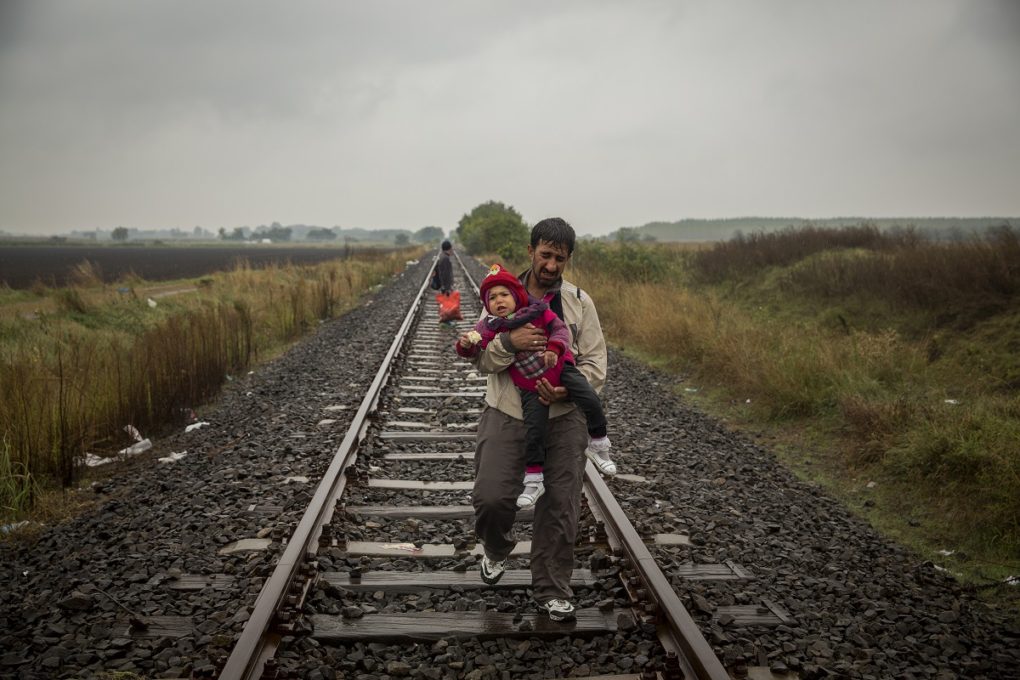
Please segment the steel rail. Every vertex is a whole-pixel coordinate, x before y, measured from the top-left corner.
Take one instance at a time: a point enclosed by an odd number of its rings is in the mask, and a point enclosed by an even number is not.
[[[629,561],[630,568],[634,569],[656,607],[659,638],[668,651],[674,652],[687,678],[702,680],[729,680],[730,676],[726,671],[657,564],[653,556],[600,475],[590,462],[586,462],[585,470],[584,489],[590,508],[606,529],[611,547],[621,550]]]
[[[403,346],[423,300],[436,259],[433,264],[397,333],[346,434],[289,541],[283,555],[256,600],[253,610],[220,675],[220,680],[250,680],[260,676],[264,662],[263,653],[266,635],[279,609],[284,603],[291,585],[299,574],[304,558],[313,555],[323,525],[330,520],[335,506],[346,485],[345,471],[356,459],[357,451],[368,428],[368,416],[374,412],[395,360]]]

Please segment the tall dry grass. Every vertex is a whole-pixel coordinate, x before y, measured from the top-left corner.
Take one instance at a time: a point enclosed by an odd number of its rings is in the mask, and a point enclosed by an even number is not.
[[[1015,555],[1020,545],[1020,404],[1015,390],[990,389],[986,376],[947,357],[935,360],[926,341],[897,331],[898,318],[892,316],[872,330],[827,328],[811,315],[797,316],[794,300],[814,297],[810,309],[826,308],[816,301],[850,295],[872,299],[881,310],[902,305],[929,312],[933,307],[923,294],[940,296],[945,309],[952,299],[959,315],[987,314],[990,297],[1015,308],[1014,280],[1019,274],[1015,233],[1005,229],[982,239],[952,243],[908,243],[902,238],[893,248],[862,252],[859,241],[875,237],[868,228],[850,233],[834,251],[811,249],[832,242],[809,230],[796,257],[769,267],[796,287],[781,318],[765,316],[732,291],[770,290],[771,280],[764,272],[756,278],[741,269],[743,262],[773,258],[774,239],[765,239],[766,254],[747,254],[747,240],[726,252],[738,253],[733,262],[713,265],[713,271],[740,271],[738,287],[730,277],[708,286],[693,268],[705,251],[677,260],[676,253],[638,245],[615,253],[640,252],[640,257],[606,266],[597,255],[574,260],[570,277],[592,294],[609,341],[723,393],[755,419],[775,424],[818,427],[827,431],[847,467],[889,476],[919,508],[943,519],[945,535],[978,554]],[[834,264],[848,272],[841,289],[833,289]],[[914,277],[911,283],[898,284],[899,277]],[[846,243],[855,243],[855,250],[842,249]],[[874,272],[889,272],[884,280]]]
[[[123,429],[127,424],[153,434],[184,419],[184,414],[215,396],[227,376],[243,371],[261,354],[270,353],[350,308],[361,294],[402,269],[409,253],[393,253],[308,266],[277,265],[255,268],[241,262],[234,270],[203,278],[194,289],[184,285],[186,292],[161,299],[152,308],[144,295],[119,293],[83,276],[80,284],[52,293],[59,303],[54,311],[32,319],[3,320],[0,329],[0,441],[4,442],[0,488],[28,489],[27,493],[1,494],[16,499],[15,514],[31,504],[33,489],[51,479],[70,486],[79,476],[86,452],[108,454],[132,443]]]

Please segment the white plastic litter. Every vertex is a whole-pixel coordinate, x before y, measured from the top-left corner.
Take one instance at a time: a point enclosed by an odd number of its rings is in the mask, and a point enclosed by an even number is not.
[[[959,401],[955,399],[946,399],[945,398],[944,403],[952,405],[956,405],[959,404]]]
[[[143,452],[153,447],[150,439],[143,439],[135,444],[119,451],[119,455],[135,455]]]
[[[114,462],[115,458],[104,458],[90,453],[86,453],[85,460],[85,464],[89,467],[94,467],[103,465]]]
[[[684,388],[684,391],[690,393],[694,393],[698,392],[698,388]]]
[[[942,549],[937,551],[939,555],[945,556],[947,557],[952,555],[956,552],[952,550],[946,550]]]
[[[296,483],[308,483],[309,478],[305,476],[290,476],[284,479],[283,483],[286,484],[293,482]]]
[[[163,457],[157,459],[159,463],[170,463],[175,462],[183,458],[187,455],[187,450],[180,452],[171,452],[169,456]]]
[[[202,427],[211,424],[202,420],[201,422],[194,423],[189,425],[185,427],[185,433],[188,433],[194,430],[196,430]]]
[[[1020,586],[1020,575],[1013,575],[1008,577],[1003,581],[1006,585],[1015,586]]]
[[[151,298],[147,298],[147,303],[150,308],[154,308],[157,307],[157,302]]]
[[[143,438],[138,430],[134,426],[129,424],[124,427],[124,431],[128,433],[134,440],[136,442],[140,442]]]
[[[874,481],[870,481],[866,484],[866,488],[871,489],[876,487],[877,483]]]
[[[411,552],[419,552],[423,550],[412,543],[396,543],[394,544],[386,544],[382,545],[382,548],[387,549],[392,549],[403,550]]]
[[[28,525],[29,523],[26,519],[25,521],[15,522],[17,523],[8,524],[0,526],[0,533],[6,534]]]

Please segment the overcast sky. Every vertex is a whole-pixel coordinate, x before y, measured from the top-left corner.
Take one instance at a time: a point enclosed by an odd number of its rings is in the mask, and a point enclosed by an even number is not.
[[[87,0],[0,2],[0,229],[20,233],[55,233],[77,228],[219,228],[272,223],[377,228],[455,227],[458,218],[482,201],[497,200],[514,206],[529,224],[548,216],[563,215],[581,234],[689,217],[780,216],[1020,216],[1020,3],[1013,0],[735,1],[414,1],[316,2]]]

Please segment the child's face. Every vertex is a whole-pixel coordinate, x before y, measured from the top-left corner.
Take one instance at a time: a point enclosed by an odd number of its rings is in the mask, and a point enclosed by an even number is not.
[[[488,290],[487,297],[487,306],[489,313],[504,319],[516,310],[516,301],[510,290],[506,286],[494,285]]]

